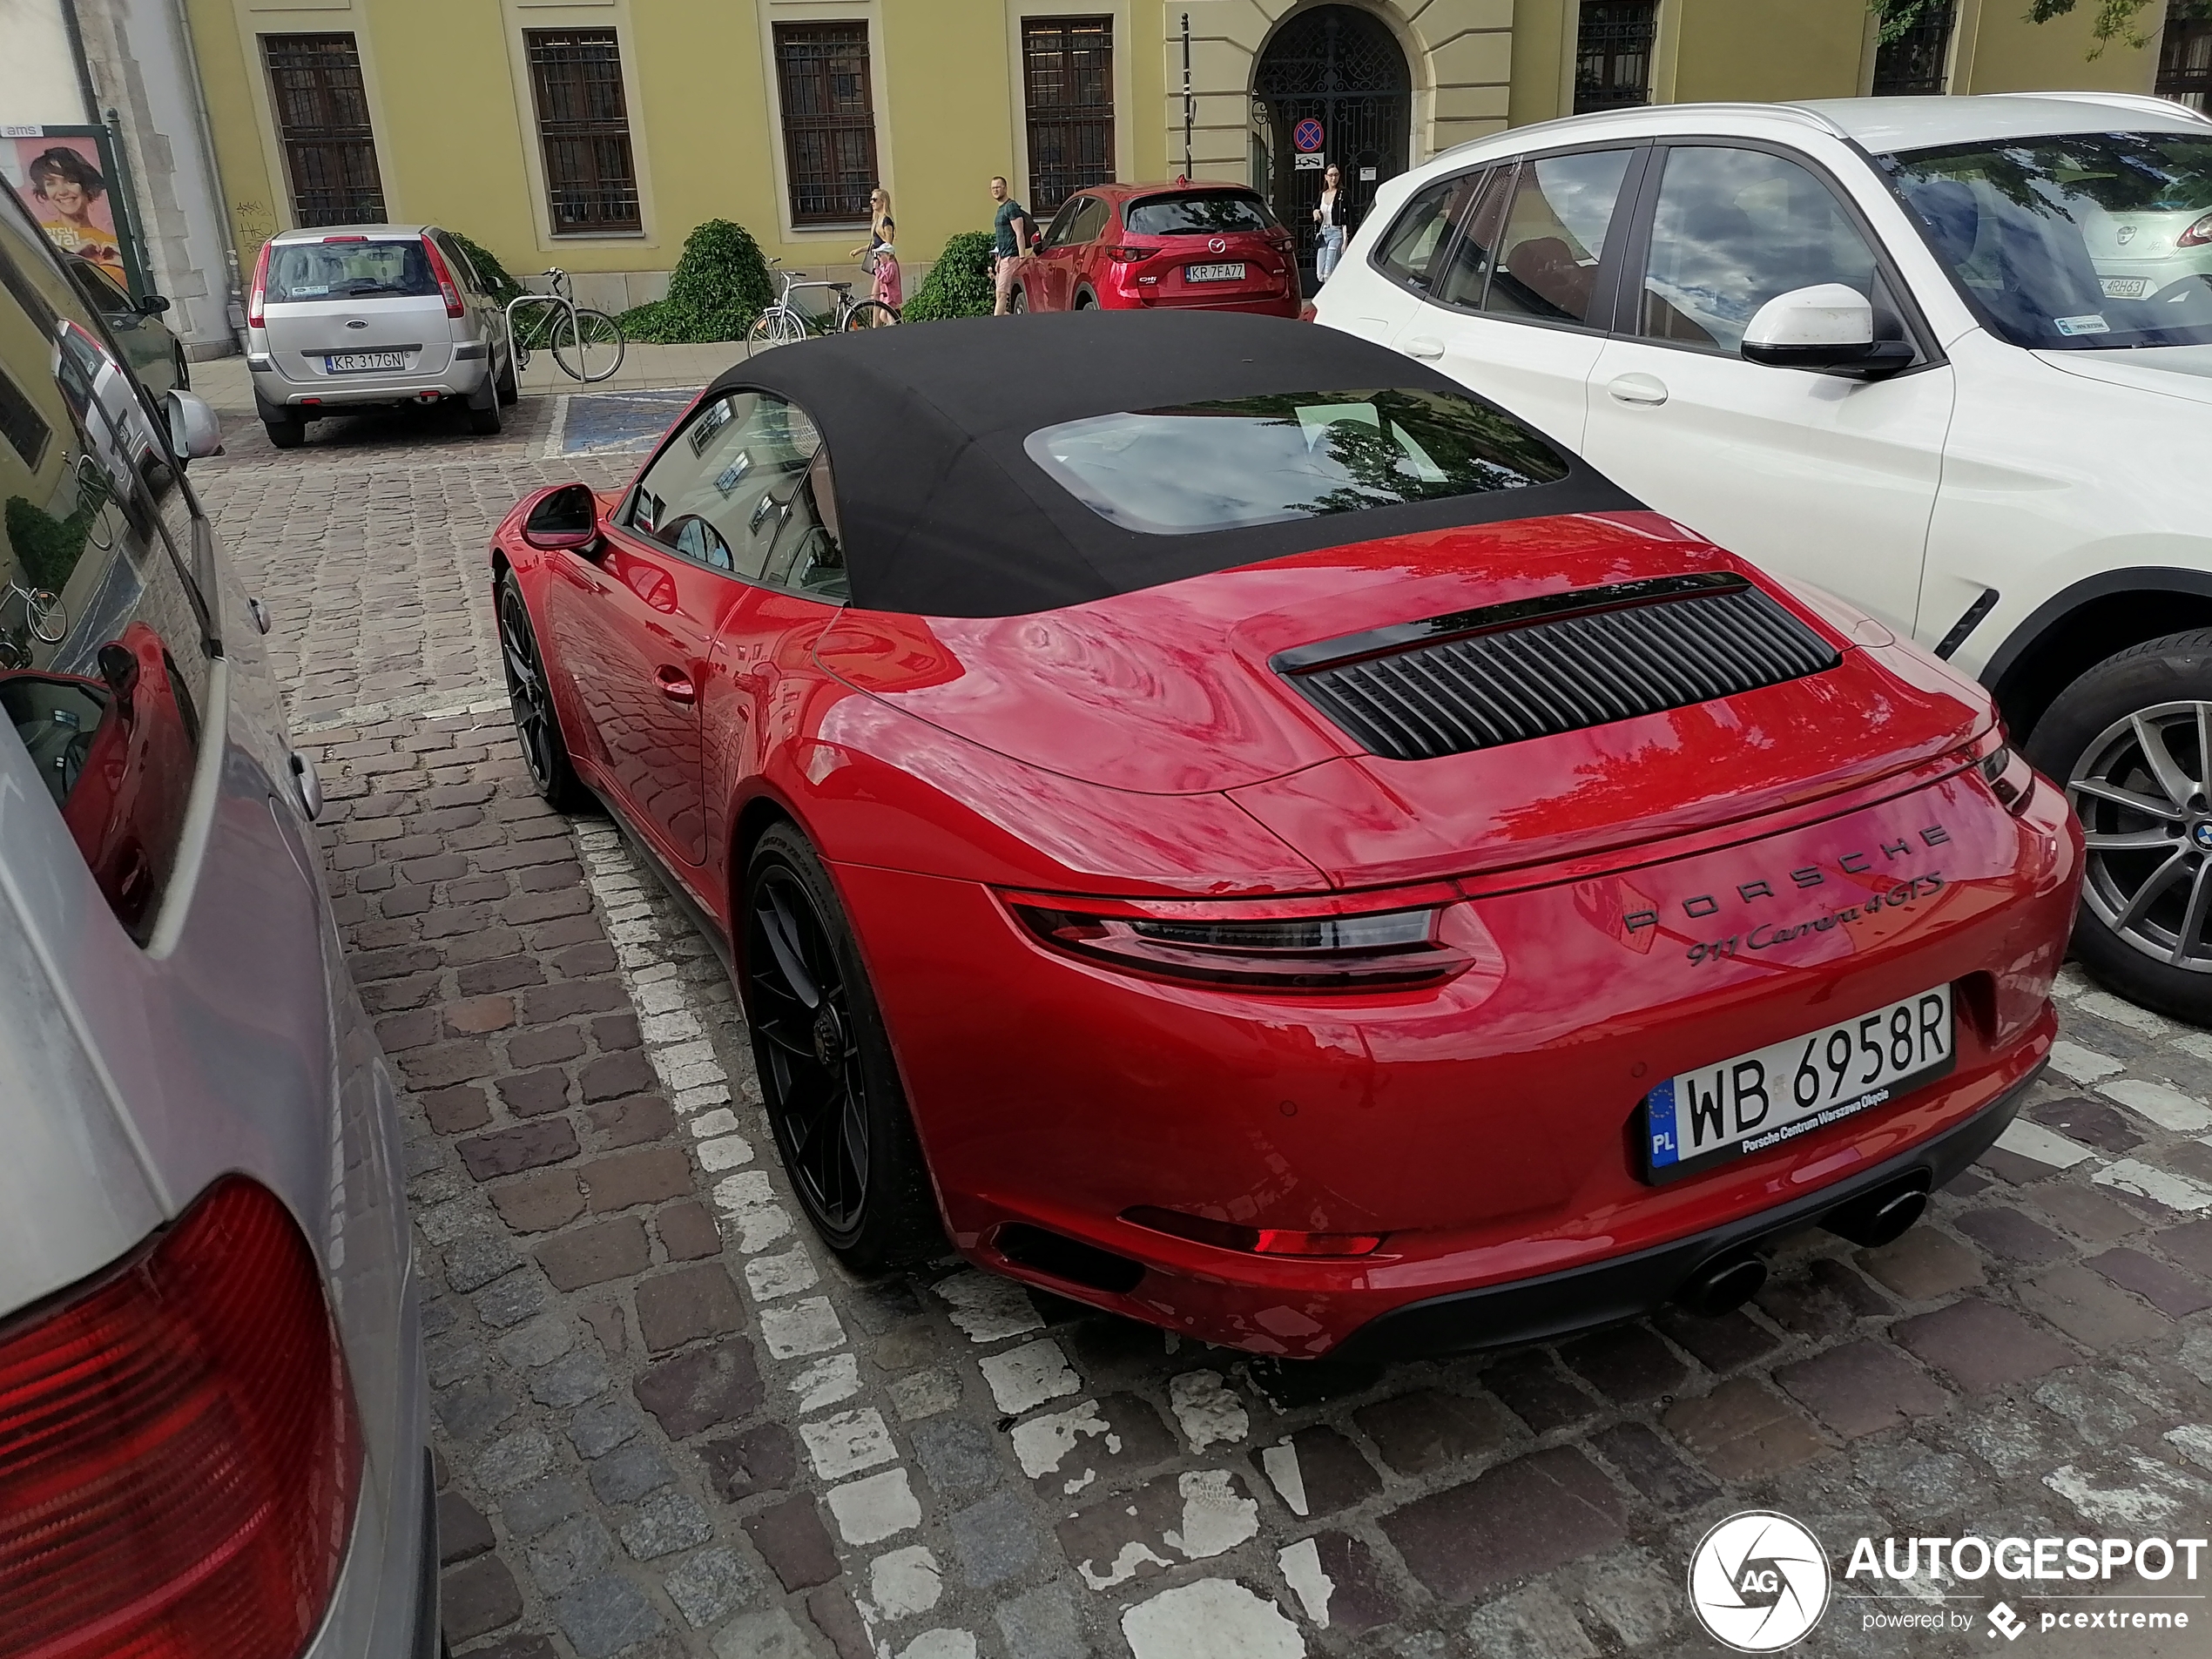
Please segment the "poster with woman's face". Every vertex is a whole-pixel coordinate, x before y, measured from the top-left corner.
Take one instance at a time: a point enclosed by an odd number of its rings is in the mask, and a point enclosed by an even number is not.
[[[89,136],[12,137],[0,152],[0,168],[62,253],[91,259],[126,287],[128,280],[116,231],[109,181],[101,169],[97,139]]]

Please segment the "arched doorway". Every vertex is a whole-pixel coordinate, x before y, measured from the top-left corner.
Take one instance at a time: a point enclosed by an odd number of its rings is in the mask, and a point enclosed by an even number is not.
[[[1321,193],[1322,173],[1317,166],[1299,167],[1294,136],[1301,121],[1318,120],[1324,129],[1320,157],[1343,169],[1348,224],[1356,226],[1378,184],[1404,171],[1408,164],[1412,83],[1406,56],[1387,26],[1370,11],[1347,4],[1325,4],[1297,13],[1278,28],[1255,61],[1253,98],[1264,110],[1268,161],[1265,187],[1277,214],[1297,235],[1302,276],[1309,294],[1312,290],[1315,228],[1311,216]]]

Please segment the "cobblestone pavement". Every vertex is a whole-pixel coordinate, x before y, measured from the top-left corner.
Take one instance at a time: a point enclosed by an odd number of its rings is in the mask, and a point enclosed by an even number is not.
[[[1716,1321],[1668,1314],[1576,1340],[1439,1364],[1293,1369],[1185,1344],[948,1262],[875,1284],[845,1278],[804,1226],[773,1153],[732,994],[716,961],[604,819],[555,818],[529,792],[498,689],[482,544],[503,507],[536,482],[621,477],[634,456],[546,458],[557,408],[527,399],[504,435],[472,441],[420,417],[335,424],[281,456],[233,414],[232,453],[194,473],[233,552],[268,606],[301,740],[321,771],[327,878],[359,981],[404,1083],[434,1389],[448,1635],[456,1651],[511,1659],[644,1656],[1229,1659],[1313,1656],[1704,1654],[1680,1587],[1694,1541],[1721,1516],[1769,1507],[1804,1521],[1841,1563],[1856,1536],[2205,1535],[2212,1505],[2212,1042],[2067,979],[2062,1046],[2022,1122],[1898,1244],[1868,1252],[1812,1234],[1785,1249],[1755,1305]],[[2026,1616],[2070,1607],[2001,1583],[1846,1582],[1809,1653],[1987,1652],[1983,1614],[2001,1593]],[[2121,1603],[2192,1612],[2188,1635],[2104,1635],[2052,1651],[2207,1653],[2202,1600]],[[1952,1608],[1972,1627],[1946,1636],[1869,1628],[1874,1615]],[[2107,1587],[2134,1595],[2201,1594],[2178,1576]]]

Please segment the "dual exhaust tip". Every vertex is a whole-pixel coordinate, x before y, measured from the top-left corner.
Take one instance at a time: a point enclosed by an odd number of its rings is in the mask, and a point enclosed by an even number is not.
[[[1894,1241],[1918,1222],[1926,1211],[1932,1184],[1929,1174],[1921,1170],[1843,1204],[1818,1217],[1818,1225],[1863,1248],[1876,1248]],[[1676,1293],[1674,1300],[1689,1312],[1707,1318],[1717,1317],[1740,1306],[1761,1290],[1769,1273],[1764,1258],[1748,1251],[1718,1257],[1696,1271]]]

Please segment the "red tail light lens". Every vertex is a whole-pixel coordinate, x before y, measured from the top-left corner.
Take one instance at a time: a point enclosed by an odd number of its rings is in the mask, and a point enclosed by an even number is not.
[[[2212,243],[2212,213],[2207,213],[2191,223],[2177,238],[2177,246],[2192,247]]]
[[[1025,895],[1008,900],[1015,916],[1041,941],[1073,954],[1149,975],[1264,990],[1359,992],[1389,990],[1435,983],[1465,970],[1471,958],[1437,937],[1442,906],[1428,904],[1359,914],[1341,914],[1310,901],[1286,901],[1270,914],[1252,914],[1255,906],[1105,900],[1052,900]]]
[[[2001,805],[2015,816],[2025,811],[2033,798],[2037,777],[2029,761],[2008,746],[2000,746],[1977,762],[1980,773]]]
[[[465,310],[456,283],[435,242],[426,237],[422,242],[434,277],[439,287],[448,318],[458,319],[464,315]]]
[[[266,1190],[236,1177],[216,1184],[177,1224],[129,1262],[64,1302],[0,1331],[0,1655],[14,1659],[294,1659],[320,1625],[339,1573],[354,1515],[361,1457],[354,1401],[316,1264],[292,1217]]]
[[[271,245],[264,242],[257,259],[250,291],[247,318],[249,327],[258,330],[265,327],[265,294],[271,255]]]
[[[1157,247],[1117,246],[1106,247],[1103,251],[1104,257],[1110,261],[1126,264],[1143,262],[1163,250]]]
[[[1221,1248],[1257,1254],[1309,1258],[1355,1258],[1371,1255],[1383,1244],[1385,1234],[1329,1233],[1247,1227],[1155,1206],[1138,1206],[1123,1212],[1122,1218],[1140,1226]]]

